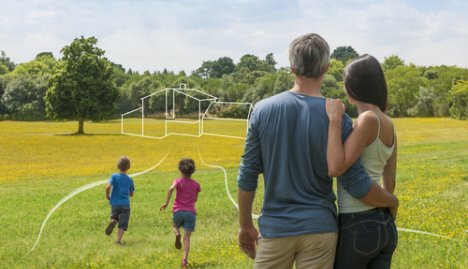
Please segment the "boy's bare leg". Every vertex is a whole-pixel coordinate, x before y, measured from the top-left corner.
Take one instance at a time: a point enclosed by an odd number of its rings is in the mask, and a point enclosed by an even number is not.
[[[111,219],[111,221],[110,221],[108,226],[105,231],[106,234],[109,235],[111,234],[113,230],[115,225],[116,225],[117,221],[116,219]]]
[[[123,229],[119,229],[118,232],[117,237],[116,244],[121,244],[121,240],[124,233],[124,230]]]

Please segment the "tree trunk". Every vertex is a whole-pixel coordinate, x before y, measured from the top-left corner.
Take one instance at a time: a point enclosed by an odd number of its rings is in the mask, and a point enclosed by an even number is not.
[[[84,134],[84,117],[80,117],[79,122],[78,130],[77,134]]]

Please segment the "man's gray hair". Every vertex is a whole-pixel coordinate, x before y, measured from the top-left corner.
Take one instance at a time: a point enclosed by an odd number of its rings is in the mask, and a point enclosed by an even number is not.
[[[318,78],[324,74],[329,64],[329,57],[330,51],[329,46],[325,40],[320,35],[313,33],[307,34],[297,38],[290,44],[289,51],[289,56],[290,66],[294,71],[295,75],[314,78]]]

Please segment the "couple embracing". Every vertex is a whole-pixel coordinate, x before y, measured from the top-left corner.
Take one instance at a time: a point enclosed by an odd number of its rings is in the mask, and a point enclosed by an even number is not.
[[[263,100],[257,103],[252,114],[238,178],[239,220],[240,224],[239,241],[240,248],[250,257],[255,259],[255,268],[290,269],[295,264],[296,268],[390,268],[391,259],[397,244],[397,232],[394,222],[399,200],[392,194],[395,187],[397,146],[393,123],[385,113],[387,106],[387,88],[383,71],[378,61],[370,55],[365,55],[351,61],[346,67],[344,73],[344,89],[350,103],[356,105],[359,115],[354,124],[344,112],[344,105],[340,100],[326,99],[321,94],[320,88],[329,64],[329,46],[323,38],[316,34],[308,34],[297,38],[290,44],[289,55],[291,71],[295,76],[295,83],[292,89]],[[252,207],[258,182],[258,176],[262,172],[264,179],[264,192],[262,212],[258,222],[260,234],[255,227],[252,219]],[[335,204],[336,197],[333,191],[333,177],[337,177],[338,205],[338,216]]]

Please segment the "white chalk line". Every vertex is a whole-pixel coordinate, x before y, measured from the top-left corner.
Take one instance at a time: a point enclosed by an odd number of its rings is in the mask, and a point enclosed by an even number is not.
[[[223,171],[224,175],[225,187],[226,193],[229,199],[236,209],[239,211],[239,207],[237,203],[233,198],[230,193],[229,187],[228,184],[227,173],[224,167],[210,164],[206,163],[202,158],[200,151],[198,149],[199,157],[203,165],[213,168],[219,169]],[[254,219],[258,219],[259,217],[260,216],[256,214],[252,214],[252,218]]]
[[[425,235],[441,238],[451,240],[456,240],[453,238],[451,238],[447,236],[437,234],[424,231],[412,229],[405,228],[399,227],[397,227],[397,230],[403,232],[413,233]]]
[[[71,192],[59,201],[48,213],[42,224],[37,238],[35,243],[29,252],[24,256],[28,256],[35,248],[38,244],[41,238],[42,233],[48,220],[59,207],[67,201],[76,195],[80,193],[100,185],[104,185],[110,181],[107,179],[87,184],[78,188]],[[146,173],[156,168],[166,159],[170,152],[167,152],[165,156],[156,164],[146,170],[135,173],[128,175],[131,177],[135,177]]]

